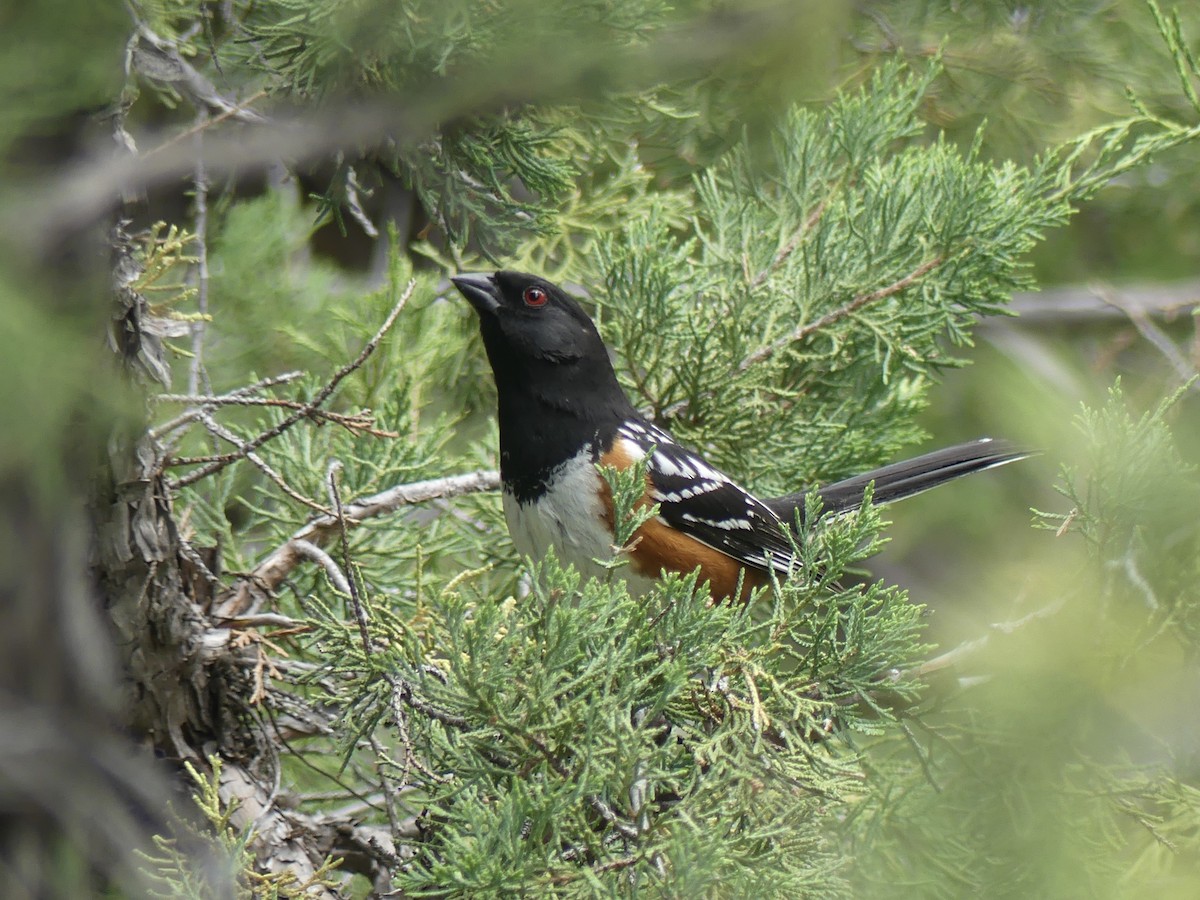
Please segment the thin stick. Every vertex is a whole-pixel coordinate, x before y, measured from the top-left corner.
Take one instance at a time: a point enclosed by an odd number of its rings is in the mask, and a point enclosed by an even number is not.
[[[203,412],[210,408],[267,388],[295,380],[305,374],[300,371],[293,371],[284,374],[267,378],[217,397],[202,396],[198,395],[162,394],[155,395],[150,398],[151,402],[198,403],[200,408],[188,410],[164,424],[151,429],[150,435],[157,439],[193,421]]]
[[[1123,312],[1142,336],[1161,353],[1175,371],[1180,382],[1187,382],[1196,375],[1196,368],[1189,361],[1166,333],[1150,320],[1144,311],[1123,304],[1115,292],[1104,290],[1097,292],[1104,302]]]
[[[186,130],[175,135],[146,151],[142,158],[150,157],[172,147],[192,136],[209,129],[231,118],[244,122],[248,116],[259,116],[259,122],[268,121],[249,108],[252,104],[268,95],[268,91],[264,89],[253,94],[213,116],[206,118],[203,123],[199,123]]]
[[[376,348],[393,324],[415,289],[416,281],[412,279],[376,334],[369,340],[355,360],[339,369],[331,379],[318,393],[314,400],[284,419],[277,425],[246,442],[240,450],[243,456],[278,436],[319,408],[332,394],[343,379],[361,366]],[[171,490],[177,490],[211,475],[229,465],[231,461],[216,461],[168,483]]]
[[[345,505],[340,519],[347,525],[355,525],[363,521],[389,514],[405,506],[472,493],[496,490],[499,486],[499,474],[494,471],[481,470],[469,473],[398,486]],[[250,607],[256,593],[274,591],[292,571],[303,557],[295,545],[296,540],[308,541],[316,545],[327,543],[339,530],[339,518],[331,515],[322,515],[310,520],[285,543],[273,551],[256,566],[220,604],[221,616],[232,617]]]
[[[327,480],[333,505],[335,510],[343,562],[347,576],[346,583],[357,623],[365,655],[370,658],[372,651],[367,616],[352,568],[348,539],[348,531],[338,483],[338,477],[343,465],[335,460],[327,468]]]
[[[325,570],[331,582],[340,593],[350,596],[353,591],[351,582],[331,556],[322,549],[309,541],[297,540],[292,544],[303,556],[321,565]]]
[[[193,180],[195,216],[194,226],[197,251],[197,319],[191,323],[191,358],[189,366],[189,393],[198,393],[204,368],[203,358],[208,306],[209,276],[207,242],[208,208],[207,204],[209,184],[204,160],[202,133],[198,131],[195,138],[196,150],[196,160]],[[208,118],[207,111],[202,108],[197,111],[198,126]]]
[[[293,489],[279,473],[257,454],[250,450],[245,449],[244,443],[234,434],[226,429],[206,413],[199,416],[199,420],[211,434],[232,444],[238,450],[224,458],[231,462],[244,456],[249,461],[258,468],[287,495],[298,502],[320,513],[328,515],[331,511]]]
[[[940,655],[909,669],[895,673],[894,680],[905,680],[920,678],[957,664],[984,649],[990,642],[991,634],[985,634],[980,637],[961,643],[956,647]],[[1010,634],[1036,620],[1047,618],[1057,613],[1065,604],[1065,598],[1061,598],[1046,606],[1038,609],[1017,620],[992,624],[990,628],[995,634]]]
[[[167,399],[173,402],[193,403],[208,407],[233,406],[251,407],[255,406],[299,410],[305,408],[306,404],[300,401],[269,397],[238,396],[224,395],[220,397],[181,394],[177,395],[160,395],[159,400]],[[400,433],[375,428],[373,414],[368,411],[352,414],[346,414],[325,410],[314,410],[311,414],[316,419],[333,423],[355,433],[365,433],[382,438],[398,438]],[[180,426],[195,418],[195,411],[191,410],[154,431],[156,435]],[[174,460],[173,465],[181,464],[181,460]]]

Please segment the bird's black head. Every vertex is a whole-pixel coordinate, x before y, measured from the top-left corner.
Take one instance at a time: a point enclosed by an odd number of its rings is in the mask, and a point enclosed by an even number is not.
[[[479,314],[481,333],[497,376],[502,366],[518,368],[568,365],[595,359],[608,361],[604,345],[592,321],[577,303],[558,287],[536,276],[510,271],[498,271],[492,275],[466,274],[451,278],[457,288],[471,303]]]
[[[584,310],[560,288],[536,276],[501,270],[493,274],[467,274],[453,277],[453,283],[475,308],[480,318],[480,329],[495,378],[498,396],[502,472],[512,479],[521,466],[533,483],[597,435],[615,430],[616,425],[636,414],[619,384],[600,334]]]

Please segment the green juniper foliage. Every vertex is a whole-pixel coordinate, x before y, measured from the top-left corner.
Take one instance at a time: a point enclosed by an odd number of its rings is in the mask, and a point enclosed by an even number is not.
[[[1147,102],[1023,163],[992,161],[986,128],[958,143],[930,132],[929,117],[954,61],[886,59],[827,102],[761,108],[743,129],[729,99],[762,78],[762,57],[747,62],[729,37],[689,51],[687,37],[742,21],[705,2],[396,3],[293,0],[222,4],[157,0],[135,12],[225,91],[310,111],[316,124],[347,106],[394,124],[326,162],[313,204],[281,184],[254,198],[212,195],[206,235],[172,235],[176,263],[203,241],[209,260],[205,373],[217,394],[296,368],[304,375],[218,409],[189,399],[225,432],[196,419],[160,434],[169,478],[180,478],[305,410],[304,420],[239,461],[176,492],[179,533],[198,547],[219,546],[224,573],[247,573],[313,519],[389,489],[493,466],[495,439],[489,378],[471,310],[446,295],[446,273],[503,261],[581,286],[635,404],[759,494],[791,491],[881,464],[924,436],[916,419],[938,374],[963,363],[977,317],[1002,312],[1011,291],[1031,287],[1030,250],[1106,184],[1199,137],[1194,64],[1175,20],[1158,17],[1185,86],[1178,120]],[[1168,406],[1140,420],[1114,402],[1082,418],[1095,465],[1064,488],[1076,511],[1053,523],[1082,533],[1087,548],[1038,567],[1035,635],[1016,652],[973,657],[988,684],[937,691],[919,602],[863,570],[884,539],[877,509],[821,520],[815,504],[795,537],[800,575],[742,605],[714,605],[695,577],[669,577],[644,598],[624,589],[617,547],[608,579],[584,580],[551,557],[534,564],[516,559],[494,493],[408,504],[333,534],[275,587],[279,629],[247,624],[237,638],[253,662],[255,735],[310,730],[285,745],[278,788],[296,808],[387,828],[393,846],[375,848],[393,887],[414,895],[925,896],[1118,894],[1146,871],[1176,887],[1196,884],[1195,773],[1157,744],[1115,740],[1112,721],[1145,723],[1133,700],[1098,701],[1089,684],[1113,688],[1134,669],[1160,684],[1195,652],[1196,478],[1171,444]],[[355,197],[393,177],[411,188],[425,220],[416,237],[390,232],[384,284],[368,291],[307,249],[318,216],[337,215],[350,231]],[[234,863],[252,871],[253,832],[231,829],[214,781],[201,780],[200,804]],[[395,325],[321,412],[305,409],[408,293]],[[618,510],[618,548],[635,539],[641,471],[610,473]],[[192,884],[188,861],[166,840],[144,862],[161,885]],[[129,85],[130,121],[154,113]],[[174,87],[155,85],[159,103],[184,103]]]
[[[1090,553],[1104,566],[1103,595],[1107,603],[1131,604],[1146,614],[1148,626],[1172,635],[1184,648],[1194,647],[1199,636],[1196,619],[1197,567],[1195,511],[1200,503],[1200,472],[1182,455],[1173,437],[1169,422],[1185,391],[1197,383],[1193,380],[1164,399],[1157,408],[1134,418],[1118,382],[1111,390],[1108,402],[1099,408],[1085,408],[1079,416],[1078,429],[1089,451],[1085,472],[1074,466],[1064,466],[1060,491],[1072,504],[1066,516],[1040,512],[1045,528],[1069,530],[1083,536]],[[1172,473],[1170,480],[1162,477],[1164,472]]]
[[[428,836],[396,876],[409,893],[612,892],[830,894],[846,891],[846,837],[831,826],[853,809],[857,825],[886,786],[916,780],[916,790],[886,809],[899,814],[923,797],[920,766],[895,748],[860,757],[854,736],[878,735],[888,748],[889,722],[917,696],[911,673],[925,655],[917,605],[884,583],[846,586],[845,575],[878,547],[879,516],[870,509],[797,535],[805,576],[746,607],[710,607],[692,578],[671,578],[648,597],[630,597],[619,580],[584,582],[550,558],[528,571],[525,594],[507,565],[470,572],[505,547],[493,505],[454,517],[388,523],[353,534],[347,559],[361,587],[370,640],[365,646],[346,597],[320,576],[298,590],[296,602],[315,630],[301,652],[321,666],[301,693],[340,712],[334,730],[345,773],[380,766],[398,795],[396,816],[419,819]],[[653,413],[765,491],[832,476],[883,458],[919,434],[911,420],[933,372],[954,362],[940,338],[966,343],[973,315],[999,309],[1009,290],[1028,283],[1021,255],[1109,173],[1150,150],[1179,142],[1185,129],[1165,127],[1126,151],[1127,122],[1054,152],[1033,170],[989,164],[944,142],[919,146],[917,110],[930,79],[887,66],[868,86],[817,112],[796,109],[778,129],[767,154],[747,141],[697,177],[694,191],[630,200],[647,211],[603,239],[576,271],[595,288],[601,321],[629,390]],[[333,431],[295,432],[275,445],[279,468],[303,493],[320,497],[325,458],[344,459],[343,485],[355,495],[461,468],[447,420],[429,420],[395,387],[382,421],[410,437],[400,445]],[[428,379],[448,333],[430,341],[419,314],[399,320],[387,377],[397,386]],[[285,503],[276,511],[255,505],[250,519],[280,542],[311,513]],[[418,289],[417,310],[438,309],[429,280]],[[464,309],[455,340],[470,341],[471,321]],[[861,873],[877,864],[864,852]]]
[[[844,566],[870,552],[877,523],[868,513],[813,535],[809,557],[826,562],[822,578],[785,587],[769,610],[704,604],[693,578],[671,578],[648,597],[630,597],[620,582],[584,581],[549,558],[530,572],[530,594],[498,604],[480,595],[469,580],[428,597],[429,616],[418,629],[375,603],[370,608],[380,649],[366,654],[353,630],[320,616],[317,645],[342,681],[338,694],[356,697],[338,731],[361,735],[396,709],[395,691],[412,691],[432,712],[403,712],[404,746],[393,765],[398,778],[423,784],[412,798],[437,825],[399,882],[417,895],[451,888],[500,894],[541,886],[570,896],[625,886],[677,893],[702,892],[719,883],[734,889],[825,893],[838,857],[821,831],[822,814],[862,776],[855,759],[821,740],[832,726],[874,729],[886,697],[911,693],[911,684],[880,682],[881,670],[917,659],[917,609],[898,591],[881,586],[834,590]]]

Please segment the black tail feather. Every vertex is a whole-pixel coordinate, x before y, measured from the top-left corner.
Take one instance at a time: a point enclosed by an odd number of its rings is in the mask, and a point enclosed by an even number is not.
[[[1006,441],[984,438],[932,452],[819,488],[824,513],[835,515],[860,508],[867,485],[874,481],[873,504],[882,505],[913,496],[957,478],[1026,458],[1034,454]],[[798,510],[803,518],[806,490],[763,501],[785,522],[793,522]]]

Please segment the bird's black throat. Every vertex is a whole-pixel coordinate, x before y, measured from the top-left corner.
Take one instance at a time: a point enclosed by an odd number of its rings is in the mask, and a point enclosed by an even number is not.
[[[490,343],[488,349],[497,388],[501,476],[520,502],[531,502],[543,493],[555,469],[574,458],[585,444],[590,446],[593,457],[610,448],[620,425],[637,414],[619,386],[609,360],[586,359],[557,363],[510,358],[501,347],[495,353]]]

